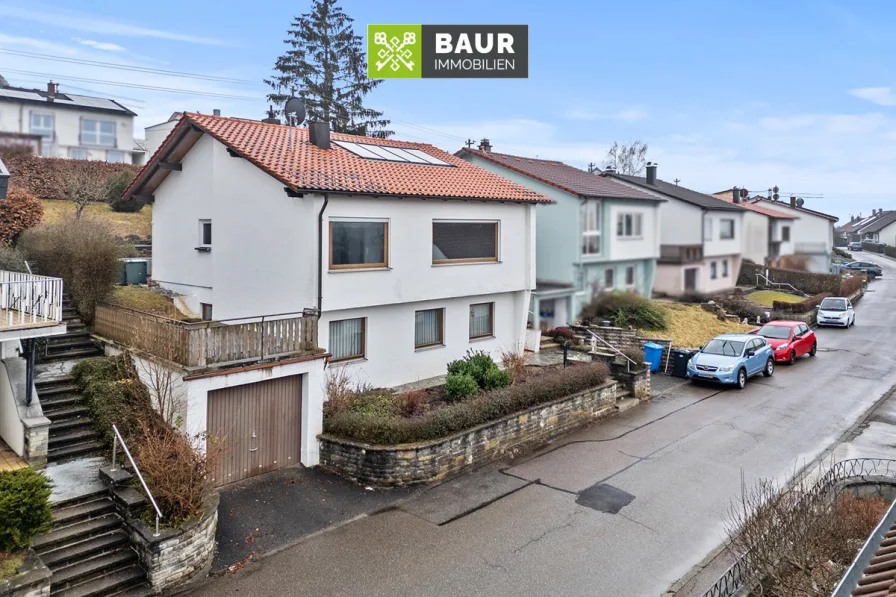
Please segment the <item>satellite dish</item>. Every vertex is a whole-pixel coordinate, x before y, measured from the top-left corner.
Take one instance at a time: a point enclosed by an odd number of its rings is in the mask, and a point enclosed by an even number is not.
[[[305,120],[306,114],[306,109],[302,101],[298,98],[293,96],[288,99],[285,104],[284,109],[288,124],[292,126],[296,126],[300,124]]]
[[[804,204],[804,199],[802,198],[797,198],[796,201],[796,206],[798,207],[802,207]]]
[[[779,192],[779,187],[776,185],[775,185],[772,190],[773,190],[773,193],[778,194]]]
[[[740,190],[740,194],[741,198],[747,198],[749,194],[749,193],[747,189],[744,188]]]

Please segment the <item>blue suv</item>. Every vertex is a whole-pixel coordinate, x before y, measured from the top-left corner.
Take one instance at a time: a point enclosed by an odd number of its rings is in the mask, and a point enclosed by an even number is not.
[[[696,354],[689,361],[687,367],[687,377],[692,380],[703,380],[735,385],[739,389],[744,389],[749,377],[761,373],[769,378],[774,372],[774,350],[764,338],[748,334],[725,334],[713,338]]]

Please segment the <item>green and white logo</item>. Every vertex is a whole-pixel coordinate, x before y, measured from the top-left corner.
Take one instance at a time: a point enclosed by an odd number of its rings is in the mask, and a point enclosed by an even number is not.
[[[420,78],[422,74],[422,26],[418,24],[369,24],[368,29],[368,77],[373,78]]]

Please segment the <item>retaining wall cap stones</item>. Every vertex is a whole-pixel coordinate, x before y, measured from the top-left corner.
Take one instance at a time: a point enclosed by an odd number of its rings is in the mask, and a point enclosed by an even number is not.
[[[23,564],[16,575],[8,579],[0,581],[0,595],[7,595],[11,596],[24,595],[30,593],[35,586],[45,583],[49,591],[50,579],[52,573],[33,550],[29,549],[25,557]]]
[[[148,544],[154,546],[172,538],[188,533],[197,526],[201,524],[217,512],[220,496],[218,492],[214,492],[205,499],[201,514],[190,518],[182,523],[178,528],[160,526],[160,533],[158,537],[154,536],[154,527],[147,526],[141,519],[133,519],[130,521],[132,529],[140,534],[141,538]],[[164,525],[164,518],[161,523]]]
[[[603,384],[553,400],[535,405],[531,407],[455,433],[441,438],[420,442],[391,445],[382,445],[370,444],[325,433],[318,435],[318,439],[365,449],[384,451],[403,451],[431,447],[446,442],[451,441],[478,431],[515,418],[524,415],[531,413],[597,390],[602,390],[614,385],[618,385],[617,380],[609,380]]]

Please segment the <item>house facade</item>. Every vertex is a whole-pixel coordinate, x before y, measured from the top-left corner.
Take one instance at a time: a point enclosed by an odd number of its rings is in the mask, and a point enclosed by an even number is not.
[[[838,219],[834,216],[806,208],[804,205],[799,205],[796,197],[791,197],[789,201],[776,201],[763,198],[755,199],[751,203],[797,217],[792,226],[793,250],[794,255],[804,255],[807,259],[808,271],[815,273],[829,273],[831,268],[831,258],[834,245],[834,227]]]
[[[58,84],[50,82],[46,90],[26,89],[12,87],[0,88],[0,134],[5,144],[22,144],[32,147],[35,153],[47,157],[96,160],[124,163],[142,163],[143,151],[135,147],[133,128],[135,113],[114,100],[60,92]]]
[[[328,351],[330,367],[340,367],[360,381],[384,388],[444,374],[446,364],[473,349],[498,354],[524,343],[529,297],[535,286],[535,206],[551,200],[428,145],[386,141],[321,132],[323,138],[310,135],[308,129],[186,113],[128,192],[138,200],[153,199],[153,277],[163,287],[179,294],[185,309],[205,319],[234,320],[264,314],[319,312],[319,345]]]
[[[871,217],[854,216],[845,224],[835,229],[835,233],[848,242],[872,241],[896,247],[896,210],[873,209]]]
[[[536,285],[531,302],[529,318],[536,328],[547,329],[565,325],[575,320],[594,293],[615,290],[632,291],[649,297],[653,290],[660,235],[659,207],[664,199],[557,161],[535,159],[492,152],[481,146],[480,149],[462,149],[456,155],[474,164],[553,199],[555,204],[539,212],[536,239]]]
[[[665,200],[659,207],[659,217],[661,221],[659,256],[656,267],[655,292],[675,296],[691,293],[711,293],[735,287],[742,259],[745,209],[741,206],[670,183],[657,178],[657,164],[648,164],[645,178],[606,172],[601,175],[616,180]]]
[[[743,258],[748,259],[758,264],[767,264],[794,253],[793,226],[797,216],[746,201],[742,201],[739,195],[740,189],[735,188],[727,192],[712,195],[729,203],[740,205],[746,210],[743,215]]]

